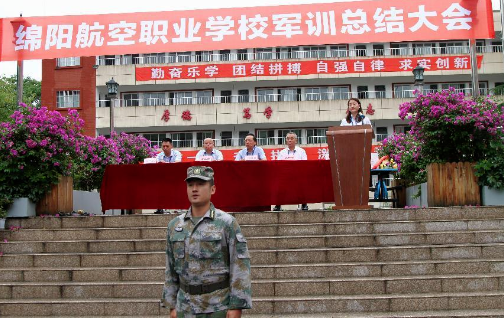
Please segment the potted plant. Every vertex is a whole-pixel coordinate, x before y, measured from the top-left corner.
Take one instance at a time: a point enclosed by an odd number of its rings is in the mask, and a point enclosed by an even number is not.
[[[64,117],[58,112],[49,110],[44,107],[38,108],[21,104],[19,109],[12,114],[8,121],[0,124],[0,192],[6,197],[15,201],[9,212],[9,216],[30,216],[16,213],[12,209],[19,205],[15,200],[23,198],[30,203],[21,206],[31,206],[45,195],[52,185],[57,183],[60,175],[69,175],[73,158],[75,157],[76,145],[84,123],[79,117],[75,110],[68,111],[68,116]],[[25,213],[33,213],[29,211]]]
[[[399,117],[404,120],[408,120],[412,128],[404,136],[394,135],[385,141],[380,155],[388,155],[396,161],[400,170],[399,175],[407,178],[411,184],[429,180],[427,186],[429,206],[458,205],[479,204],[479,189],[473,167],[475,163],[484,158],[488,147],[494,141],[500,140],[500,132],[504,123],[503,109],[487,97],[476,99],[466,99],[462,93],[456,93],[454,89],[450,89],[424,95],[419,93],[413,101],[401,104]],[[466,186],[465,191],[455,191],[456,187]],[[450,197],[450,202],[443,200]],[[444,194],[443,191],[452,191]],[[457,197],[456,193],[463,194]],[[465,162],[469,164],[463,164],[458,162]],[[450,179],[451,183],[445,183]]]
[[[487,149],[484,158],[477,162],[475,166],[475,172],[478,177],[479,183],[482,187],[481,191],[482,197],[482,205],[504,205],[504,138],[499,140],[492,141]]]
[[[7,211],[8,207],[12,204],[12,200],[11,200],[8,198],[1,195],[0,196],[0,230],[5,229],[6,218],[7,216]]]

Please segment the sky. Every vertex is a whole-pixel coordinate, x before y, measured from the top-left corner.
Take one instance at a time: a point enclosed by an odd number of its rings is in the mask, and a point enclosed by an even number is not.
[[[185,10],[202,9],[227,8],[253,6],[267,6],[301,4],[326,3],[336,2],[337,0],[255,0],[246,4],[233,0],[190,0],[182,1],[168,0],[126,1],[113,1],[95,0],[75,1],[71,2],[67,0],[0,0],[0,18],[8,18],[17,17],[21,14],[25,17],[52,16],[118,13],[145,12]],[[24,61],[24,76],[41,80],[41,60]],[[4,75],[8,76],[16,74],[16,62],[0,62],[0,75]],[[499,0],[492,0],[494,11],[499,9]],[[338,0],[340,1],[350,1],[352,0]]]

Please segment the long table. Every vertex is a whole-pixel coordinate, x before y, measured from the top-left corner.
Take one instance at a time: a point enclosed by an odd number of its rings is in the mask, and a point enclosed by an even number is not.
[[[110,209],[187,209],[189,205],[185,182],[187,167],[195,165],[204,165],[211,166],[215,172],[216,193],[212,196],[212,201],[217,207],[226,211],[246,211],[258,207],[277,205],[324,202],[334,202],[329,160],[308,160],[306,161],[224,161],[199,163],[195,162],[163,164],[111,165],[106,168],[100,192],[103,211]]]

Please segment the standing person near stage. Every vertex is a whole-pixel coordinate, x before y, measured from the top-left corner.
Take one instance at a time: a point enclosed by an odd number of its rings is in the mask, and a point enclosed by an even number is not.
[[[238,152],[235,159],[237,161],[244,160],[248,161],[249,160],[267,160],[264,150],[260,147],[257,146],[257,140],[254,134],[250,133],[245,137],[245,145],[246,147]]]
[[[200,150],[196,155],[195,161],[222,161],[223,157],[222,153],[218,150],[214,149],[215,143],[214,145],[214,140],[211,138],[207,138],[205,139],[204,140],[204,150]]]
[[[289,132],[286,136],[287,147],[279,152],[277,160],[307,160],[307,156],[305,150],[297,146],[298,141],[297,136],[294,132]],[[281,211],[281,205],[276,205],[273,210],[276,211]],[[308,210],[308,207],[306,203],[302,203],[302,210]]]
[[[361,106],[361,102],[356,98],[350,98],[347,104],[348,108],[347,109],[347,116],[341,122],[340,126],[345,126],[366,125],[371,125],[371,121],[364,114]]]
[[[201,166],[193,166],[188,168],[186,181],[188,197],[191,205],[188,212],[175,218],[168,224],[167,235],[165,282],[161,301],[163,306],[170,308],[170,318],[240,318],[244,309],[250,309],[252,305],[251,294],[250,259],[246,240],[241,231],[240,227],[234,217],[214,207],[210,200],[216,189],[214,182],[214,172],[212,168]]]
[[[172,138],[166,138],[162,140],[162,152],[160,153],[156,156],[157,162],[169,163],[180,162],[182,161],[182,154],[178,151],[174,149],[173,148]]]

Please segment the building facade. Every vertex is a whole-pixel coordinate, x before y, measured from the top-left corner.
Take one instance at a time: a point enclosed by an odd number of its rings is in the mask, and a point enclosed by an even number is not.
[[[192,151],[201,147],[204,139],[209,137],[216,140],[216,146],[222,149],[236,149],[242,146],[245,135],[251,132],[256,134],[259,145],[269,148],[283,147],[285,134],[290,131],[296,132],[302,147],[326,147],[325,131],[328,126],[338,125],[346,115],[347,101],[350,97],[360,98],[365,114],[372,120],[376,144],[394,132],[402,132],[408,129],[407,124],[398,118],[399,105],[415,96],[412,69],[419,63],[426,69],[423,91],[435,91],[451,87],[470,96],[473,92],[469,59],[469,41],[447,41],[370,43],[311,45],[290,47],[246,48],[236,50],[202,51],[117,55],[43,60],[42,104],[65,113],[68,109],[77,109],[86,122],[85,133],[89,135],[109,135],[110,105],[114,105],[114,121],[116,131],[143,135],[158,147],[165,136],[172,138],[177,149]],[[503,52],[500,32],[496,32],[496,39],[476,40],[479,69],[479,93],[484,94],[495,94],[494,88],[504,84]],[[106,82],[112,78],[120,84],[117,99],[111,101],[107,96]],[[494,12],[495,31],[501,29],[499,12]]]

